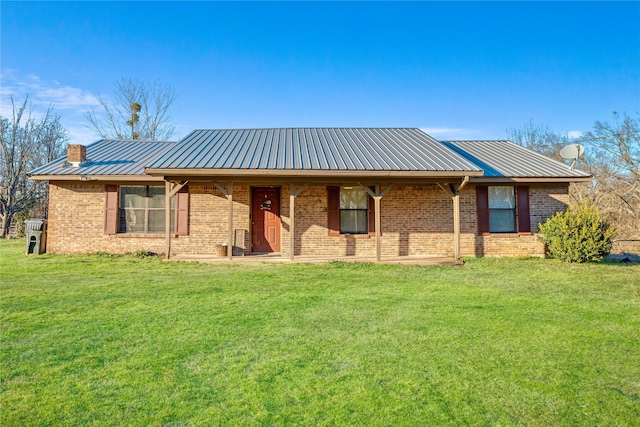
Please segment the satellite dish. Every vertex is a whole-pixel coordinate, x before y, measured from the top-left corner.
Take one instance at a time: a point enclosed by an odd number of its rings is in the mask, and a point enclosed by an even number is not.
[[[560,156],[565,159],[571,159],[570,169],[574,169],[573,168],[577,159],[578,159],[584,154],[585,148],[580,144],[571,144],[562,148],[560,152]]]

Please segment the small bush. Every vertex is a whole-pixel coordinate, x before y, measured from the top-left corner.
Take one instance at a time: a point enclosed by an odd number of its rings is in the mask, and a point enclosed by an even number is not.
[[[615,233],[615,228],[602,218],[594,205],[587,200],[582,203],[569,208],[563,212],[559,212],[540,225],[540,232],[544,235],[541,240],[546,244],[548,255],[566,262],[580,262],[599,261],[610,253],[612,245],[612,238]]]
[[[18,213],[14,216],[15,224],[15,237],[21,238],[25,237],[25,221],[31,217],[30,210],[26,210]]]
[[[142,249],[137,249],[133,254],[134,257],[141,258],[155,257],[159,255],[156,253]]]

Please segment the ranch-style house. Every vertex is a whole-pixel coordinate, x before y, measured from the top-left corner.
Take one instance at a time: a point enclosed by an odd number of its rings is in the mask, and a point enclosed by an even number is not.
[[[544,256],[544,246],[539,240],[538,225],[567,205],[569,183],[590,180],[589,175],[508,141],[438,141],[416,128],[282,128],[268,129],[195,130],[177,142],[101,140],[87,146],[70,144],[67,155],[29,173],[30,179],[49,182],[48,253],[133,252],[140,249],[171,255],[214,255],[221,245],[228,245],[227,258],[269,253],[288,261],[301,257],[366,257],[383,261],[385,257],[436,256],[504,256],[523,255]]]

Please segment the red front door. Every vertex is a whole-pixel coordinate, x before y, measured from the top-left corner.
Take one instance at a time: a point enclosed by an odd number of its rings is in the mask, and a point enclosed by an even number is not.
[[[252,252],[280,252],[280,188],[266,187],[254,187],[252,190]]]

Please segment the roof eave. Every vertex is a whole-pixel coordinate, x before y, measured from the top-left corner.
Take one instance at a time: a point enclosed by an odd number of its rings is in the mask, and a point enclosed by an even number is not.
[[[470,183],[478,184],[483,183],[556,183],[587,182],[591,182],[592,178],[590,175],[586,177],[474,177],[470,178]]]
[[[166,176],[175,175],[187,177],[190,176],[209,176],[213,177],[222,176],[226,177],[233,176],[249,177],[253,176],[258,177],[289,177],[293,178],[316,177],[344,177],[407,178],[413,177],[417,178],[442,177],[481,177],[484,171],[387,171],[355,170],[295,170],[273,169],[193,169],[171,168],[146,168],[145,173],[151,176]]]
[[[74,174],[72,175],[40,175],[28,176],[28,178],[34,181],[78,181],[82,182],[95,181],[125,181],[129,182],[133,181],[138,182],[163,182],[163,177],[147,175],[103,175],[81,174]]]

